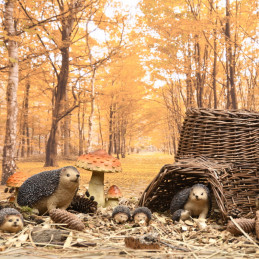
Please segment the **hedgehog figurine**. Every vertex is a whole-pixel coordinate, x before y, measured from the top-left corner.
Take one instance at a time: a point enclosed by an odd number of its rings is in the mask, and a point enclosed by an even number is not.
[[[125,206],[120,205],[120,206],[115,207],[112,213],[112,217],[115,221],[117,223],[123,223],[127,222],[130,218],[131,217],[129,208]]]
[[[136,208],[133,213],[132,216],[135,223],[139,223],[144,222],[144,225],[149,225],[149,223],[152,217],[152,214],[150,210],[146,207],[138,207],[140,208]]]
[[[0,230],[7,232],[14,233],[16,233],[22,230],[24,226],[24,223],[22,214],[20,212],[13,208],[5,208],[1,210],[0,211]]]
[[[78,189],[79,185],[79,181],[80,175],[78,171],[74,166],[68,166],[55,170],[41,172],[28,178],[21,186],[19,189],[17,197],[17,204],[20,206],[28,206],[38,210],[39,214],[43,214],[53,209],[67,209],[76,193]]]
[[[184,221],[190,219],[191,217],[190,211],[182,209],[178,209],[180,210],[177,210],[173,213],[172,218],[172,219],[175,223],[175,221],[180,221],[180,220]]]
[[[206,219],[207,216],[211,208],[211,198],[209,189],[204,185],[202,184],[196,184],[191,187],[187,188],[186,188],[177,193],[173,198],[170,205],[170,211],[173,216],[175,212],[180,209],[188,210],[189,211],[191,216],[193,217],[197,217],[200,219]]]

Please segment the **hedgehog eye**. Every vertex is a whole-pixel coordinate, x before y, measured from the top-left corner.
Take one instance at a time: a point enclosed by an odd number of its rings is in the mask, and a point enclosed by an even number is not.
[[[203,193],[200,194],[203,195]]]
[[[193,196],[195,196],[195,193],[193,193]]]
[[[19,220],[20,219],[16,219],[17,223]]]
[[[11,222],[14,220],[10,219],[7,221]]]
[[[67,174],[67,177],[71,176],[69,175],[71,174]]]

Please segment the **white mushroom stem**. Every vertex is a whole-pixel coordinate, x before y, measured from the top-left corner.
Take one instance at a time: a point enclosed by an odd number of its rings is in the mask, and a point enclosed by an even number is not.
[[[119,203],[119,199],[117,198],[106,198],[105,208],[106,207],[116,207]]]
[[[91,179],[89,183],[89,187],[88,190],[91,196],[94,196],[95,200],[98,204],[98,206],[100,206],[104,207],[105,205],[104,185],[104,173],[102,172],[92,171],[92,174]]]

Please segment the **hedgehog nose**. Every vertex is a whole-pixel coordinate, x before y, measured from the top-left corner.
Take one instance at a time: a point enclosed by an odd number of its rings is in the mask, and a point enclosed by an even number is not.
[[[75,176],[78,178],[81,176],[78,174]]]
[[[197,194],[196,197],[197,201],[199,197]]]

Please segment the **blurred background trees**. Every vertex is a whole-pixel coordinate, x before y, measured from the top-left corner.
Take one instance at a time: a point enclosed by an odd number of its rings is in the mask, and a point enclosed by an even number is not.
[[[174,1],[164,0],[150,1],[91,0],[41,1],[7,0],[1,4],[1,38],[0,51],[1,61],[0,116],[0,151],[3,156],[3,171],[11,173],[15,170],[15,160],[21,157],[44,156],[46,166],[57,165],[57,156],[75,156],[99,148],[103,148],[119,157],[123,157],[132,152],[159,150],[173,155],[176,151],[181,125],[187,107],[198,107],[224,109],[238,109],[258,110],[259,103],[258,74],[257,1],[180,0]],[[17,69],[17,85],[10,82],[11,72]],[[12,56],[11,46],[14,46],[18,56]],[[17,91],[17,98],[9,94],[11,90]],[[12,6],[13,12],[8,12],[8,4]],[[8,25],[5,21],[10,21],[13,29]]]

